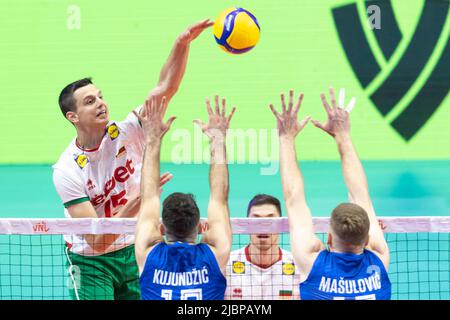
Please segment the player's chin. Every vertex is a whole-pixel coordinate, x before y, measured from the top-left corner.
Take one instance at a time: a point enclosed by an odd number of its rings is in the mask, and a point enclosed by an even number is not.
[[[102,117],[98,117],[95,119],[95,123],[99,125],[105,125],[109,122],[109,118],[108,116],[104,116]]]
[[[261,251],[267,251],[271,249],[272,245],[268,243],[259,243],[257,246],[257,248]]]

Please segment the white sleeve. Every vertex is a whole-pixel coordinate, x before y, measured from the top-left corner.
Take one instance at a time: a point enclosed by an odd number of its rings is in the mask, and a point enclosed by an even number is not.
[[[57,192],[66,208],[73,204],[80,203],[85,201],[89,201],[89,197],[86,193],[85,188],[83,182],[79,176],[65,172],[58,168],[54,168],[53,177],[53,181]]]
[[[136,139],[140,141],[144,139],[143,131],[140,123],[138,119],[135,114],[131,112],[125,119],[124,121],[120,122],[120,126],[124,129],[128,136],[132,138],[132,139]],[[133,110],[139,113],[142,108],[142,106],[139,106]]]

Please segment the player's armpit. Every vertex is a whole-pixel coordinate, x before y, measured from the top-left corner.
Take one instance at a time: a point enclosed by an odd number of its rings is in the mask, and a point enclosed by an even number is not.
[[[317,237],[313,231],[300,227],[296,228],[290,228],[290,234],[292,252],[295,262],[299,268],[301,273],[302,277],[307,277],[314,263],[317,256],[325,247],[321,240]]]
[[[208,241],[208,236],[209,230],[208,232],[205,236],[204,241],[201,241],[207,244],[209,244],[208,245],[212,251],[222,272],[225,277],[226,273],[226,269],[228,261],[230,256],[231,248],[231,241],[225,240],[226,236],[224,235],[222,236],[222,240],[219,240],[215,241],[215,246],[211,245],[211,241]]]
[[[165,241],[159,227],[160,226],[148,221],[146,222],[142,222],[138,224],[138,229],[136,230],[135,247],[135,251],[136,261],[138,265],[140,273],[142,272],[146,262],[148,255],[155,246],[160,243]]]
[[[212,220],[208,218],[208,229],[203,235],[202,242],[208,244],[212,250],[216,258],[220,268],[224,270],[228,261],[229,255],[231,251],[232,243],[231,225],[230,224],[229,219],[224,220],[216,219]]]
[[[374,228],[371,224],[371,228],[369,232],[369,240],[368,244],[365,248],[375,253],[380,259],[383,263],[387,271],[390,261],[390,255],[389,248],[380,227],[378,225]]]

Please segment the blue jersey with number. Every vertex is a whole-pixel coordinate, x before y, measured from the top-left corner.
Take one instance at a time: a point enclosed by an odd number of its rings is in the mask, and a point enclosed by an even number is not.
[[[216,259],[213,253],[207,244],[202,243],[194,245],[180,242],[169,244],[162,242],[155,246],[148,255],[146,261],[140,280],[141,295],[143,300],[223,300],[226,287],[226,280],[219,267]]]
[[[363,254],[341,253],[331,252],[327,250],[323,250],[318,255],[307,279],[300,284],[300,295],[302,300],[331,300],[335,299],[344,300],[389,300],[391,297],[391,284],[384,266],[382,262],[376,254],[368,250],[364,250]]]

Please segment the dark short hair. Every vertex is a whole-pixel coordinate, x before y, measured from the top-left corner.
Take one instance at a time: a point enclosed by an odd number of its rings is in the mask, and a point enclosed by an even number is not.
[[[166,231],[178,239],[184,239],[192,234],[195,230],[200,220],[200,213],[198,207],[192,194],[178,193],[172,193],[163,201],[162,220]]]
[[[341,241],[353,245],[364,245],[367,239],[370,227],[370,220],[365,210],[357,204],[349,203],[342,203],[333,210],[330,221],[331,228]]]
[[[280,218],[282,215],[281,206],[280,201],[276,198],[270,195],[264,194],[256,194],[250,201],[248,205],[247,212],[247,217],[249,216],[251,208],[254,206],[258,206],[268,204],[273,205],[277,208]]]
[[[76,111],[76,102],[74,98],[74,92],[78,89],[87,85],[92,84],[92,78],[88,77],[89,78],[84,78],[71,83],[64,88],[61,92],[59,96],[59,104],[62,114],[63,112],[64,117],[66,117],[66,113],[70,111]]]

